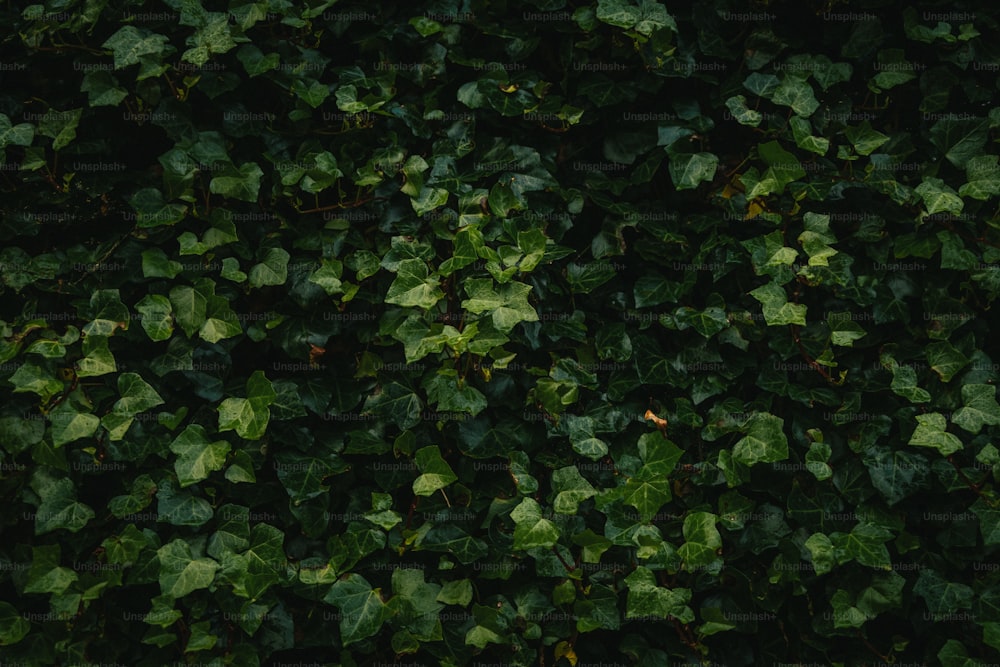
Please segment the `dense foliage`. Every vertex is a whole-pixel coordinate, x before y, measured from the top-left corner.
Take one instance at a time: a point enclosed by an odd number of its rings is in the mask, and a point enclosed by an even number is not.
[[[54,0],[0,7],[0,391],[0,659],[22,665],[644,665],[979,665],[1000,663],[1000,506],[997,495],[1000,354],[992,305],[1000,290],[998,27],[991,1],[934,4],[613,0],[400,3],[250,2]]]

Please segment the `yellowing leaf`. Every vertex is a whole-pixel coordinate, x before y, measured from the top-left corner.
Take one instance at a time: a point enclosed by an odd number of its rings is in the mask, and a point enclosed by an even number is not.
[[[569,663],[575,667],[578,661],[578,658],[572,646],[569,642],[563,641],[556,644],[554,651],[554,656],[557,661],[561,658],[565,658]]]

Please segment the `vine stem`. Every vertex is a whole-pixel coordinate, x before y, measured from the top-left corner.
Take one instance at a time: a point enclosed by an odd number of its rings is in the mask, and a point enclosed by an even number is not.
[[[946,456],[946,459],[955,469],[959,477],[966,483],[969,488],[992,507],[994,506],[994,502],[979,488],[979,485],[974,484],[962,470],[958,463],[954,459],[954,455]]]

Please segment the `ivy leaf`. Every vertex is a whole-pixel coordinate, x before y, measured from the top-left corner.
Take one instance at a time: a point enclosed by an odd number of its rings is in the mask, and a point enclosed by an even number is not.
[[[76,405],[71,405],[71,401],[65,401],[52,410],[48,415],[51,426],[52,443],[57,448],[67,443],[92,436],[96,432],[101,421],[99,417],[89,412],[81,412]]]
[[[518,550],[526,550],[536,548],[549,548],[555,545],[560,535],[559,529],[550,521],[542,517],[541,507],[535,500],[526,497],[509,513],[516,525],[514,533],[514,548]]]
[[[457,476],[448,464],[441,456],[439,447],[435,445],[422,448],[416,452],[414,459],[418,469],[423,473],[412,483],[413,492],[417,495],[428,496],[458,480]]]
[[[651,617],[666,619],[676,619],[683,624],[695,621],[694,613],[688,605],[692,596],[692,590],[685,588],[668,589],[657,585],[653,571],[644,566],[639,566],[624,579],[628,592],[626,607],[626,619],[637,618],[647,619]]]
[[[693,571],[702,568],[716,565],[722,561],[716,553],[722,546],[722,538],[715,525],[718,519],[717,515],[707,512],[692,512],[685,517],[683,531],[685,543],[678,549],[678,555],[683,559],[685,571]]]
[[[349,573],[340,578],[330,589],[322,600],[340,609],[339,624],[341,637],[344,647],[375,635],[381,628],[383,624],[391,615],[381,597],[381,589],[373,589],[366,579],[359,574]]]
[[[191,424],[174,439],[170,446],[170,450],[179,456],[173,465],[182,489],[208,477],[211,472],[219,470],[223,467],[230,449],[229,443],[223,440],[210,442],[203,427],[196,424]]]
[[[958,409],[952,416],[952,422],[971,433],[978,434],[984,425],[1000,425],[1000,406],[995,397],[996,386],[985,384],[968,384],[961,387],[963,407]]]
[[[139,313],[141,325],[149,338],[154,341],[160,341],[169,339],[173,332],[172,304],[167,297],[156,294],[149,294],[136,304],[135,309]]]
[[[552,476],[553,491],[557,494],[554,500],[554,510],[559,513],[566,514],[575,514],[578,510],[579,503],[597,494],[597,490],[582,476],[576,466],[568,466],[553,471]]]
[[[669,166],[670,174],[675,187],[678,191],[688,189],[693,189],[703,182],[710,182],[714,179],[718,164],[718,157],[712,153],[701,152],[690,154],[679,153],[671,155]]]
[[[741,124],[757,128],[764,116],[758,111],[747,108],[745,95],[736,95],[727,99],[725,104],[734,118]]]
[[[909,366],[904,366],[892,361],[892,367],[893,379],[890,386],[893,392],[909,400],[914,403],[924,403],[931,400],[931,395],[924,389],[920,388],[917,384],[917,377],[916,370]]]
[[[788,458],[788,443],[787,438],[783,430],[784,420],[768,413],[757,413],[750,419],[746,435],[734,446],[732,454],[735,460],[745,465],[750,466],[760,462],[770,463],[782,461]]]
[[[8,646],[19,643],[30,632],[31,626],[30,622],[24,618],[18,610],[7,602],[0,602],[0,646]]]
[[[890,137],[873,129],[870,122],[866,120],[860,126],[848,126],[844,131],[846,136],[853,146],[856,152],[860,155],[869,155],[882,145],[889,141]]]
[[[819,103],[816,99],[812,88],[807,81],[796,76],[785,76],[778,87],[774,91],[770,99],[773,103],[790,107],[796,114],[804,118],[811,116],[819,108]]]
[[[956,168],[964,169],[969,160],[980,155],[987,141],[989,132],[989,121],[984,118],[943,118],[934,123],[929,132],[931,141]]]
[[[946,616],[954,613],[960,608],[969,608],[975,596],[973,590],[967,585],[948,581],[938,572],[929,568],[920,570],[913,591],[922,598],[933,616]]]
[[[939,213],[950,213],[959,216],[964,207],[964,202],[958,194],[941,179],[932,177],[925,177],[921,183],[913,191],[920,196],[926,207],[928,215]]]
[[[858,523],[849,535],[834,534],[834,547],[842,551],[843,555],[840,559],[841,563],[854,560],[868,567],[882,568],[891,566],[891,560],[888,550],[883,544],[894,536],[890,530],[868,523]]]
[[[35,514],[35,535],[41,535],[60,529],[65,529],[72,533],[77,533],[87,525],[96,515],[91,507],[77,500],[76,488],[71,479],[65,478],[56,478],[42,468],[31,477],[31,487],[42,500]]]
[[[404,259],[399,264],[396,277],[390,286],[385,298],[386,303],[409,307],[419,307],[428,309],[434,306],[444,295],[443,291],[439,288],[439,279],[435,276],[431,276],[425,261],[418,259]]]
[[[751,296],[761,303],[765,320],[768,326],[781,326],[791,324],[805,325],[807,306],[802,304],[789,303],[784,288],[773,282],[769,282],[750,292]]]
[[[260,188],[260,181],[264,174],[260,166],[254,162],[247,162],[237,167],[231,166],[210,181],[209,188],[211,193],[237,200],[254,203],[257,201]]]
[[[984,202],[992,197],[1000,196],[1000,166],[998,166],[998,155],[976,155],[968,159],[965,166],[968,182],[959,188],[958,193],[961,197],[970,197]]]
[[[918,424],[911,437],[908,444],[915,446],[930,447],[938,450],[942,456],[949,456],[955,452],[963,449],[963,444],[957,436],[946,432],[946,418],[940,413],[930,413],[915,415]],[[967,395],[981,401],[985,395],[977,392],[973,394]],[[964,421],[968,425],[970,420],[976,419],[970,415]]]
[[[160,565],[159,582],[162,594],[175,599],[181,598],[196,590],[207,588],[211,585],[219,568],[219,563],[209,558],[202,557],[196,558],[192,553],[191,547],[185,539],[177,538],[159,548],[157,554]]]
[[[270,248],[264,256],[261,262],[252,267],[249,274],[249,284],[251,288],[257,288],[265,286],[283,285],[287,279],[287,267],[290,256],[288,252],[282,248]]]
[[[817,575],[829,573],[837,563],[834,550],[834,545],[828,536],[822,533],[814,533],[806,540],[805,545],[809,551],[813,567]]]
[[[144,56],[165,54],[168,47],[168,36],[157,34],[145,29],[140,29],[130,25],[122,27],[103,43],[102,47],[113,50],[115,69],[123,69],[128,66],[140,63],[140,58]]]
[[[492,278],[484,279],[470,279],[465,283],[464,288],[469,298],[462,302],[462,307],[472,313],[478,314],[490,311],[493,323],[498,331],[508,335],[518,323],[538,321],[538,315],[527,299],[532,287],[524,283],[514,282],[504,283],[495,290]]]
[[[260,439],[265,433],[270,417],[269,405],[276,399],[276,394],[270,381],[265,377],[263,371],[253,371],[247,382],[246,388],[247,398],[232,397],[226,398],[218,407],[220,431],[235,430],[240,437],[252,440]]]

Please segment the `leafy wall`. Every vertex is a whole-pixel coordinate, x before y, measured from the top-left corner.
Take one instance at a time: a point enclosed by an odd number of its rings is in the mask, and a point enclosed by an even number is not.
[[[16,665],[750,665],[994,664],[1000,663],[1000,511],[996,494],[999,350],[992,304],[1000,291],[998,29],[993,3],[893,4],[578,1],[389,3],[168,1],[156,4],[55,0],[43,5],[4,4],[0,64],[0,448],[0,658]]]

